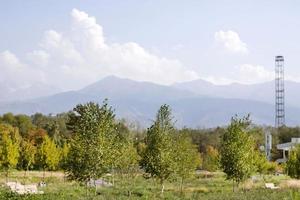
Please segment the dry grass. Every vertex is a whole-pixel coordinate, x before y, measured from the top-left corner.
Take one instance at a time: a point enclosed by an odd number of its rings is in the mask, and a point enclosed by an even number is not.
[[[281,188],[285,188],[298,189],[300,188],[300,180],[292,179],[290,180],[285,180],[280,183],[279,187]]]
[[[64,173],[60,172],[45,172],[45,174],[41,171],[29,171],[25,173],[24,171],[11,171],[10,173],[9,171],[8,181],[19,182],[24,182],[26,179],[26,183],[37,183],[43,180],[43,176],[46,178],[52,178],[50,177],[60,180],[64,181]],[[5,173],[0,173],[0,184],[2,185],[6,182],[6,178]]]

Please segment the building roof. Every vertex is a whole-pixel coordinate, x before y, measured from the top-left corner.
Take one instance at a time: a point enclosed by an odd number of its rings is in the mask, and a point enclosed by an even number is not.
[[[277,149],[282,150],[288,151],[292,148],[298,144],[300,144],[300,138],[291,138],[291,142],[279,144],[277,145]]]

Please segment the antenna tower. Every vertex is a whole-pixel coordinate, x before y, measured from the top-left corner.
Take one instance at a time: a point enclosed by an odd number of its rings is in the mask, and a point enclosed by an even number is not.
[[[285,105],[284,101],[285,97],[284,90],[284,57],[282,56],[276,56],[275,59],[275,127],[277,128],[282,126],[285,125]]]

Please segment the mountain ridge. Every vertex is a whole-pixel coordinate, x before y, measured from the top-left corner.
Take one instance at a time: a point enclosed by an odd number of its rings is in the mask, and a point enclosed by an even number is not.
[[[120,78],[115,76],[110,76],[85,87],[79,90],[70,91],[23,101],[3,103],[0,102],[0,113],[10,112],[17,113],[32,114],[36,112],[40,112],[45,114],[54,113],[66,112],[72,109],[77,103],[85,103],[91,101],[101,103],[104,99],[108,98],[109,102],[115,109],[118,118],[125,118],[131,121],[139,122],[144,127],[148,126],[154,118],[159,106],[165,103],[170,105],[173,110],[174,116],[177,120],[177,126],[200,127],[210,127],[226,125],[230,122],[231,117],[237,114],[241,116],[251,113],[252,119],[254,123],[265,125],[272,125],[274,121],[274,107],[271,103],[249,99],[237,98],[227,98],[198,94],[187,89],[177,88],[179,86],[165,86],[147,82],[143,82]],[[292,106],[287,106],[287,123],[290,125],[296,125],[300,124],[300,120],[296,117],[300,115],[300,109]]]

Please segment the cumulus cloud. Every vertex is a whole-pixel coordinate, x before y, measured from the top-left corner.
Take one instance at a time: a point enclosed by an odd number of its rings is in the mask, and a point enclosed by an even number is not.
[[[269,81],[273,80],[275,75],[274,76],[274,72],[272,71],[267,70],[264,66],[258,65],[244,64],[242,65],[237,67],[238,72],[239,80],[244,82],[245,83],[253,83]]]
[[[44,51],[42,50],[35,50],[35,51],[28,53],[27,56],[28,60],[32,62],[35,65],[40,66],[42,67],[47,65],[49,61],[50,55]]]
[[[2,67],[3,65],[4,70],[16,70],[21,69],[23,65],[20,62],[18,58],[14,54],[7,50],[8,51],[5,51],[1,53],[0,54],[0,60]]]
[[[43,80],[43,76],[40,72],[39,70],[34,70],[24,63],[22,63],[16,55],[9,51],[5,51],[1,53],[0,54],[0,67],[1,71],[0,76],[0,84],[8,86],[12,90],[19,88],[27,87],[29,85],[36,82],[42,82]]]
[[[10,52],[6,51],[2,53],[0,58],[1,68],[7,68],[7,71],[19,71],[18,74],[24,74],[32,73],[32,77],[38,76],[43,81],[64,89],[76,89],[99,80],[104,77],[112,74],[136,80],[149,81],[161,84],[170,84],[177,81],[183,81],[198,78],[198,74],[195,72],[186,68],[179,60],[164,58],[151,53],[140,45],[134,42],[120,43],[108,43],[106,41],[102,26],[98,24],[95,18],[82,11],[73,8],[70,15],[71,19],[70,29],[66,32],[62,32],[55,30],[47,30],[39,44],[40,48],[26,54],[26,63],[21,63],[17,57]],[[0,77],[3,81],[8,72],[4,71]]]
[[[245,54],[249,52],[248,51],[247,44],[243,42],[240,38],[239,34],[236,32],[231,30],[227,31],[219,30],[221,31],[217,31],[214,36],[216,42],[221,45],[227,50],[230,52],[235,53],[241,53]]]
[[[224,85],[234,83],[251,84],[265,82],[273,80],[275,75],[273,71],[267,70],[264,66],[258,65],[247,64],[243,64],[232,68],[234,69],[229,73],[227,77],[210,76],[204,77],[202,78],[204,79],[215,84],[220,85]],[[289,77],[288,79],[290,80],[293,78]]]

